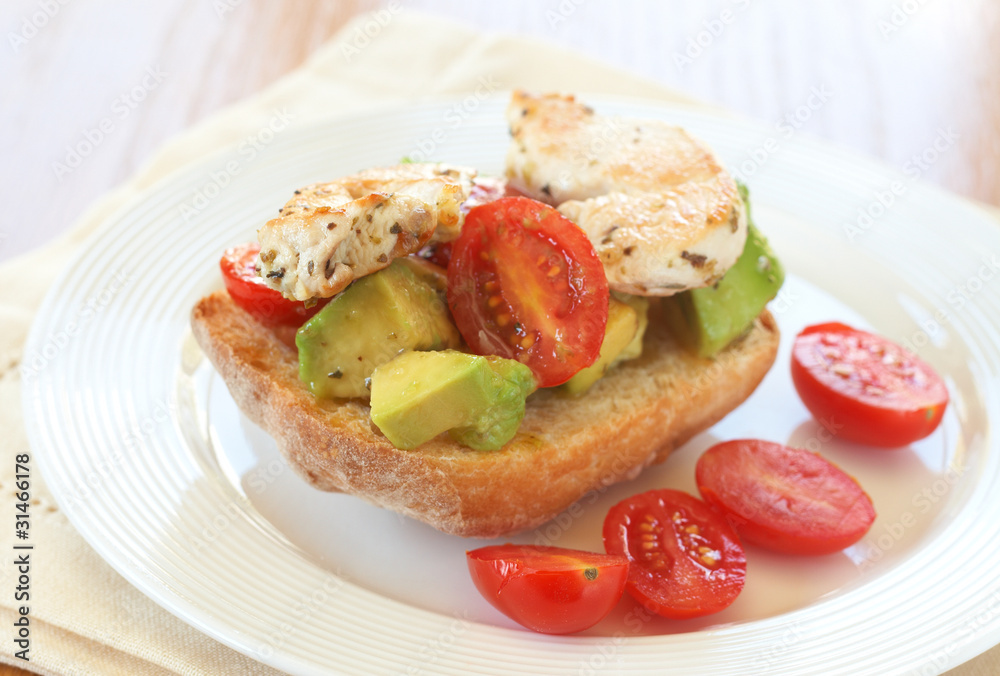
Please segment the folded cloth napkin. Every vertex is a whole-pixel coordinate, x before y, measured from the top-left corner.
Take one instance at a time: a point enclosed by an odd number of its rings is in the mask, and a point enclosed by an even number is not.
[[[436,96],[467,94],[485,86],[500,90],[516,87],[636,96],[675,103],[696,103],[651,82],[541,42],[516,37],[484,34],[444,19],[403,11],[382,23],[379,35],[360,46],[355,38],[372,17],[358,16],[304,65],[250,99],[221,112],[168,142],[135,177],[93,205],[70,232],[41,249],[0,266],[0,278],[22,280],[16,285],[4,284],[0,297],[0,411],[0,458],[0,483],[9,499],[12,492],[15,454],[29,452],[20,406],[21,392],[18,367],[33,314],[55,278],[86,237],[130,199],[170,173],[205,154],[235,146],[279,112],[302,122],[329,117],[332,110],[347,114],[372,106]],[[37,476],[33,477],[30,541],[34,545],[31,578],[31,662],[17,660],[8,633],[0,645],[0,661],[45,674],[271,674],[276,672],[198,632],[145,597],[101,560],[73,529]],[[10,629],[18,614],[12,592],[17,574],[12,562],[13,527],[0,529],[0,547],[6,559],[0,571],[0,626]],[[957,676],[1000,673],[1000,651],[994,651],[952,672]]]

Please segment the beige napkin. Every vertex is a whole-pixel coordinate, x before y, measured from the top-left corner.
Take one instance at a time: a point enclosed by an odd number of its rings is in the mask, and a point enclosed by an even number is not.
[[[29,452],[21,415],[18,367],[32,316],[55,277],[83,240],[129,199],[173,171],[207,153],[235,145],[279,115],[297,124],[328,117],[331,110],[345,115],[370,106],[450,94],[467,94],[485,86],[498,91],[517,87],[638,96],[672,102],[695,103],[654,83],[537,41],[481,33],[443,19],[405,12],[395,14],[366,45],[357,37],[371,17],[359,16],[303,66],[256,96],[218,114],[168,142],[134,178],[97,202],[68,234],[40,250],[0,266],[0,279],[21,280],[18,285],[4,284],[0,297],[0,431],[0,475],[6,514],[11,512],[15,454]],[[13,523],[0,527],[0,548],[4,553],[0,585],[0,660],[45,674],[270,674],[275,672],[205,636],[151,602],[103,562],[77,534],[55,504],[37,473],[32,477],[33,502],[29,543],[33,545],[30,601],[31,661],[26,663],[13,657],[12,625],[17,616],[13,596],[17,576],[13,563]],[[973,676],[999,673],[1000,652],[954,671],[955,676]]]

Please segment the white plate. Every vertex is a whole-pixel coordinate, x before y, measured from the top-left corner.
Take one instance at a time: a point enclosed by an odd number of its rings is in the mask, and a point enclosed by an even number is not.
[[[242,417],[190,337],[187,314],[197,298],[220,285],[216,262],[225,246],[247,240],[297,186],[412,156],[466,163],[497,174],[508,143],[503,95],[482,103],[451,101],[382,111],[279,132],[254,156],[236,147],[171,176],[117,214],[85,248],[44,303],[30,337],[24,364],[24,411],[30,438],[47,483],[76,528],[109,563],[152,599],[201,630],[254,658],[295,673],[632,673],[646,670],[704,674],[938,674],[1000,641],[1000,485],[1000,455],[995,427],[1000,409],[1000,302],[994,254],[1000,253],[1000,227],[973,207],[872,163],[799,137],[785,138],[748,123],[685,108],[597,98],[590,101],[604,112],[667,118],[701,136],[751,184],[756,218],[791,272],[786,288],[772,305],[784,335],[777,364],[751,400],[642,478],[587,497],[578,508],[518,540],[600,550],[600,522],[609,505],[628,495],[658,485],[693,490],[693,462],[717,438],[760,437],[817,449],[861,479],[880,515],[865,541],[841,554],[816,558],[783,558],[750,547],[747,587],[734,606],[717,616],[687,623],[648,618],[630,601],[584,636],[548,637],[521,630],[491,609],[476,593],[465,571],[464,550],[484,543],[451,537],[348,496],[318,493],[287,471],[270,439]],[[946,377],[953,400],[943,425],[933,436],[907,449],[877,452],[828,440],[799,403],[788,376],[789,339],[804,324],[831,318],[868,326],[913,347]],[[859,209],[875,217],[850,239],[843,225],[857,222]]]

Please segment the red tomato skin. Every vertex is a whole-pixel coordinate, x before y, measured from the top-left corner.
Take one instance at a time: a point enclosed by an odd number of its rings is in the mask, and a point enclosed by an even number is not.
[[[837,332],[851,332],[856,330],[852,327],[844,323],[833,321],[835,322],[829,322],[807,326],[801,331],[799,335],[806,335],[814,333]]]
[[[478,176],[472,180],[472,186],[468,197],[462,204],[460,208],[463,212],[467,212],[473,208],[496,200],[508,194],[507,189],[507,183],[505,179],[497,177]]]
[[[878,335],[837,324],[832,330],[826,325],[808,327],[796,337],[793,347],[791,369],[792,379],[801,400],[814,417],[835,436],[850,441],[877,447],[892,448],[904,446],[930,435],[941,422],[950,397],[942,380],[930,366],[891,341]],[[851,372],[851,376],[838,375],[835,369]],[[876,386],[879,390],[867,390],[865,383]],[[883,359],[896,360],[893,364],[884,364]],[[903,376],[906,371],[914,375]]]
[[[767,441],[744,439],[720,443],[707,450],[699,459],[696,468],[696,482],[704,500],[722,513],[744,541],[781,553],[801,555],[818,555],[838,552],[856,543],[868,532],[876,517],[872,501],[856,480],[817,454]]]
[[[485,355],[492,354],[521,361],[533,370],[541,388],[560,385],[598,358],[606,327],[609,291],[604,268],[585,233],[550,206],[525,197],[505,197],[469,210],[460,238],[454,241],[448,269],[448,303],[457,327],[473,352]]]
[[[449,242],[437,242],[426,245],[418,251],[415,255],[444,269],[448,267],[451,256],[452,244]]]
[[[301,326],[306,320],[318,312],[325,304],[325,300],[319,302],[311,308],[306,308],[304,303],[284,298],[280,292],[267,286],[261,278],[255,274],[255,265],[261,247],[256,243],[246,243],[226,250],[220,261],[220,267],[226,288],[234,302],[263,324],[273,327]]]
[[[604,521],[603,536],[606,552],[626,556],[630,562],[629,575],[626,591],[645,608],[662,616],[675,619],[687,619],[719,612],[733,603],[743,588],[746,574],[746,558],[738,536],[724,518],[706,503],[686,493],[670,489],[659,489],[633,496],[612,507]],[[710,556],[714,563],[707,564],[703,556]],[[699,551],[698,546],[709,547],[709,552]],[[653,547],[647,548],[645,543],[654,543]]]
[[[551,634],[566,634],[582,631],[596,624],[612,610],[622,597],[628,575],[628,560],[623,557],[553,547],[507,544],[487,547],[467,552],[467,562],[474,584],[487,601],[511,619],[536,632]],[[593,577],[588,578],[588,569]]]

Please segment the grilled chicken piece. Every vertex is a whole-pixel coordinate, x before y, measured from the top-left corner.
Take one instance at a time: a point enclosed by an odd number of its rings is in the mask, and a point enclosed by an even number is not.
[[[288,298],[303,300],[333,296],[355,279],[388,266],[393,259],[415,252],[433,237],[441,241],[449,241],[459,235],[465,217],[461,207],[472,191],[476,172],[472,169],[434,164],[405,164],[394,167],[372,169],[328,183],[313,184],[302,189],[281,209],[281,215],[257,230],[261,249],[258,274],[271,286]]]
[[[599,116],[571,96],[549,95],[537,96],[515,91],[507,113],[513,139],[507,157],[506,175],[512,188],[554,205],[587,233],[605,267],[611,289],[638,295],[670,295],[683,290],[715,284],[742,253],[747,231],[745,210],[735,183],[708,148],[681,129],[661,121]]]

